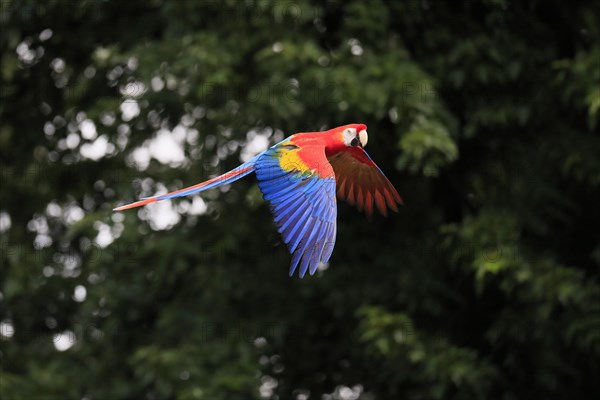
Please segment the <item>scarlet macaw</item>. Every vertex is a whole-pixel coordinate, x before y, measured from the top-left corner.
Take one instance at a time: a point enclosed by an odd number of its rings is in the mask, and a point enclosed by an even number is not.
[[[253,172],[258,177],[258,184],[265,200],[269,201],[278,229],[293,256],[289,274],[293,275],[298,266],[300,278],[308,271],[312,276],[321,262],[326,263],[332,254],[336,236],[336,196],[365,211],[370,217],[374,204],[382,215],[387,215],[387,208],[398,211],[397,204],[403,204],[401,197],[383,173],[364,150],[368,138],[366,124],[349,124],[321,132],[297,133],[274,145],[233,170],[201,183],[169,193],[148,198],[113,209],[119,211],[141,206],[159,201],[193,194],[233,182]]]

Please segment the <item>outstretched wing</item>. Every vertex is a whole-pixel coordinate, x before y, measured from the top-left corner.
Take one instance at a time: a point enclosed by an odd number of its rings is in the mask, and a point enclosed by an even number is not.
[[[358,147],[351,147],[330,157],[329,161],[334,169],[337,182],[337,194],[339,198],[345,200],[349,203],[357,206],[359,210],[363,210],[371,217],[374,203],[382,215],[387,215],[387,208],[398,211],[397,204],[403,205],[402,199],[394,187],[379,168],[362,148]]]
[[[336,217],[337,213],[335,191],[336,185],[334,173],[322,147],[310,146],[301,148],[289,142],[268,149],[256,162],[255,169],[259,187],[265,199],[270,202],[275,221],[284,241],[293,255],[290,270],[291,277],[299,266],[299,274],[302,278],[308,270],[310,274],[314,274],[320,262],[326,263],[332,254],[336,235]]]

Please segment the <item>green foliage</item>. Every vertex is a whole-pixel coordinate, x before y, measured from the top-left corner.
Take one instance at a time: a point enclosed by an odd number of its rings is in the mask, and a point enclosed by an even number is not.
[[[412,172],[421,172],[426,176],[437,176],[440,169],[456,159],[458,155],[458,150],[456,144],[451,138],[446,128],[439,122],[427,120],[421,117],[417,119],[409,129],[407,133],[403,135],[398,146],[402,152],[398,162],[400,170],[404,168]]]
[[[600,393],[600,235],[600,5],[537,0],[464,2],[424,1],[136,1],[0,0],[0,398],[5,399],[360,399],[446,399],[597,398]],[[339,204],[338,239],[332,261],[314,276],[303,280],[287,277],[290,259],[253,178],[197,196],[117,214],[110,210],[122,202],[190,185],[225,171],[291,133],[322,129],[352,122],[367,123],[370,135],[368,150],[407,203],[398,214],[368,220],[350,206]]]

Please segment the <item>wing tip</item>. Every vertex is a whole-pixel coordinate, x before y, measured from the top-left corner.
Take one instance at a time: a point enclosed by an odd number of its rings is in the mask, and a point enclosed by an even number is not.
[[[402,198],[397,191],[396,191],[394,187],[393,190],[389,190],[387,194],[386,192],[386,198],[388,194],[391,195],[391,198],[388,198],[388,205],[391,210],[395,212],[399,212],[398,206],[404,206],[405,204]]]
[[[403,199],[396,191],[396,201],[400,206],[404,206],[405,204]]]
[[[405,205],[405,204],[402,198],[399,197],[399,199],[397,199],[397,204],[400,206],[404,207]]]

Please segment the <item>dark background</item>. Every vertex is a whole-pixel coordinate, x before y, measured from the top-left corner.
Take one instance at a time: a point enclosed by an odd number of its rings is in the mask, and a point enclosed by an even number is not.
[[[324,1],[1,1],[0,16],[0,362],[1,399],[342,399],[599,399],[600,353],[600,2],[524,1]],[[287,277],[290,258],[253,177],[197,196],[121,213],[110,210],[124,202],[190,185],[227,170],[291,133],[325,129],[352,122],[368,124],[370,139],[367,150],[402,194],[406,204],[396,215],[368,218],[343,202],[339,204],[337,245],[329,265],[312,278]]]

